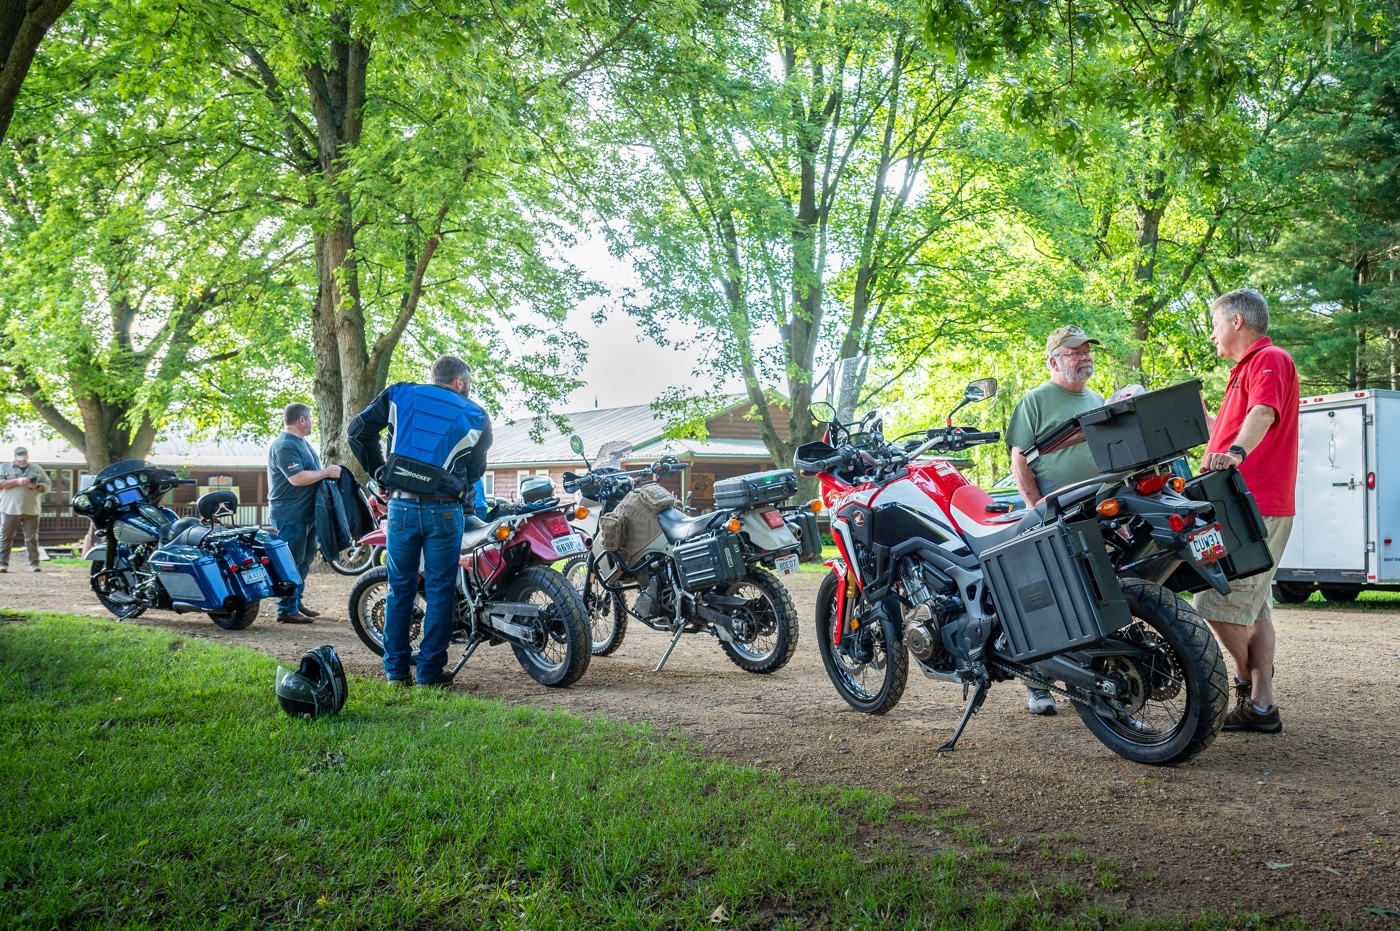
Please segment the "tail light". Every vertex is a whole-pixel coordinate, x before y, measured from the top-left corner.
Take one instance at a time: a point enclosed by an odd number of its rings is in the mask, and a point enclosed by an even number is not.
[[[1167,485],[1172,476],[1167,472],[1142,478],[1138,480],[1135,487],[1138,494],[1144,496],[1154,495],[1162,491]]]
[[[260,560],[261,564],[265,566],[270,565],[271,560],[268,556],[263,556]]]
[[[780,529],[786,524],[781,513],[775,509],[771,509],[761,513],[767,525],[772,529]]]
[[[1114,498],[1108,498],[1097,505],[1096,510],[1099,515],[1105,517],[1115,517],[1119,512],[1121,508],[1120,502]]]
[[[551,536],[556,537],[570,535],[572,530],[566,517],[561,515],[549,517],[546,522],[546,526]]]
[[[1174,513],[1170,515],[1168,521],[1170,529],[1174,532],[1181,532],[1194,522],[1193,518]]]
[[[1366,480],[1366,485],[1368,489],[1374,490],[1376,486],[1376,476],[1375,472],[1368,472]]]

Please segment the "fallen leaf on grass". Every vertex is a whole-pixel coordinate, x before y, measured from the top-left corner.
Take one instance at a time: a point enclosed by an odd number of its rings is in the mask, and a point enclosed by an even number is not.
[[[709,916],[709,922],[712,924],[720,924],[728,921],[728,916],[727,911],[723,905],[719,905]]]

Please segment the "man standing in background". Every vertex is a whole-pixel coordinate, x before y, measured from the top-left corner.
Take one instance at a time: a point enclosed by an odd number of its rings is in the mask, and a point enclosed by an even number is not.
[[[1265,521],[1268,547],[1277,568],[1293,524],[1298,460],[1299,377],[1290,355],[1266,337],[1270,317],[1267,302],[1256,290],[1240,289],[1218,297],[1211,307],[1212,339],[1220,356],[1235,362],[1218,414],[1208,419],[1211,434],[1201,466],[1202,472],[1238,468]],[[1231,593],[1223,596],[1211,590],[1195,595],[1194,605],[1235,662],[1236,707],[1225,718],[1224,729],[1280,733],[1284,727],[1272,693],[1276,632],[1272,622],[1271,593],[1274,570],[1231,582]]]
[[[316,552],[315,514],[316,486],[323,479],[339,479],[341,468],[335,464],[322,468],[319,457],[306,440],[312,429],[311,407],[302,403],[288,404],[284,413],[285,431],[274,440],[269,450],[268,467],[270,520],[279,535],[287,544],[302,580],[295,591],[279,599],[276,620],[283,623],[308,624],[321,614],[302,604],[305,581]]]
[[[1100,342],[1088,336],[1080,327],[1069,325],[1054,330],[1047,339],[1046,360],[1050,379],[1025,394],[1016,406],[1005,434],[1010,449],[1011,469],[1016,485],[1028,508],[1036,505],[1049,493],[1060,487],[1098,475],[1088,444],[1081,443],[1067,449],[1039,456],[1032,466],[1024,454],[1043,433],[1079,414],[1103,405],[1105,399],[1086,387],[1095,370],[1092,347]],[[1055,715],[1057,706],[1048,691],[1027,684],[1027,710],[1034,715]]]
[[[38,542],[42,495],[50,487],[50,480],[43,467],[29,462],[27,447],[15,447],[13,462],[0,465],[0,572],[7,572],[9,556],[16,536],[22,533],[31,572],[40,572],[40,555]]]

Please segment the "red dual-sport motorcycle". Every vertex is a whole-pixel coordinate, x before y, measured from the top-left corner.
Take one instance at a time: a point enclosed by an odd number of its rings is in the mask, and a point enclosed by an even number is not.
[[[561,559],[586,552],[584,541],[570,526],[549,479],[539,476],[522,483],[520,503],[499,503],[489,522],[468,515],[462,541],[455,605],[453,643],[467,647],[447,674],[455,675],[481,644],[509,644],[522,668],[540,684],[563,688],[576,682],[586,670],[591,656],[587,614],[581,596],[552,565]],[[387,565],[365,571],[351,590],[348,613],[356,633],[369,649],[382,656],[384,614],[389,593]],[[421,588],[413,609],[412,642],[421,639],[425,603]],[[379,547],[387,546],[387,523],[360,541]]]
[[[895,706],[904,692],[910,660],[928,677],[960,684],[969,700],[943,752],[952,749],[992,683],[1020,677],[1067,697],[1093,734],[1116,753],[1140,763],[1182,763],[1207,747],[1221,730],[1227,706],[1226,674],[1219,648],[1202,619],[1166,587],[1140,578],[1122,578],[1105,535],[1121,536],[1124,522],[1096,511],[1096,502],[1131,477],[1118,474],[1062,490],[1023,514],[1008,514],[945,458],[919,459],[929,453],[950,453],[999,440],[1000,434],[947,425],[887,442],[877,415],[843,423],[832,404],[813,405],[813,414],[829,422],[826,442],[804,444],[797,452],[796,468],[819,475],[838,555],[819,591],[816,615],[819,650],[832,683],[852,708],[877,715]],[[1150,506],[1184,525],[1172,545],[1212,576],[1211,561],[1223,554],[1213,542],[1204,557],[1191,557],[1190,534],[1214,529],[1201,518],[1209,506],[1185,499],[1164,504],[1156,494]],[[972,382],[958,408],[995,395],[996,381]]]

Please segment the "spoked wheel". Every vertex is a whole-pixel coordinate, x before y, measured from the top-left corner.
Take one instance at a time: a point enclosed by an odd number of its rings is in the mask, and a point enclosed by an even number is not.
[[[255,601],[246,604],[236,609],[229,611],[207,612],[210,619],[219,627],[226,630],[243,630],[250,626],[258,616],[260,604]]]
[[[357,581],[351,590],[348,609],[351,623],[362,642],[377,655],[382,657],[384,652],[383,641],[384,618],[389,594],[388,567],[376,567],[366,571]],[[420,590],[414,598],[409,638],[415,660],[417,655],[417,648],[422,635],[426,604],[424,596]]]
[[[726,596],[745,599],[745,606],[723,609],[730,616],[735,642],[721,641],[722,649],[735,664],[746,671],[763,674],[770,673],[784,667],[795,651],[798,639],[798,619],[790,596],[785,586],[773,574],[754,566],[747,575],[721,592]]]
[[[565,687],[574,683],[585,671],[591,656],[588,618],[580,595],[559,572],[544,566],[530,566],[511,585],[504,597],[508,601],[531,603],[541,608],[540,617],[518,619],[522,626],[533,627],[538,642],[530,648],[512,643],[512,648],[521,667],[539,683],[552,687]]]
[[[382,563],[382,558],[376,559],[381,548],[370,544],[356,544],[341,551],[330,563],[333,570],[341,575],[354,576],[362,574],[374,566]]]
[[[838,577],[834,572],[827,575],[819,589],[816,610],[818,648],[828,675],[838,692],[851,707],[868,714],[882,714],[893,708],[900,700],[906,685],[909,665],[908,656],[892,622],[862,624],[856,630],[844,633],[839,644],[836,640],[838,617],[836,598]]]
[[[90,584],[100,603],[111,613],[119,619],[127,619],[136,617],[143,613],[147,606],[143,603],[136,600],[127,583],[128,573],[132,570],[129,560],[118,558],[109,577],[104,575],[105,570],[103,561],[93,561],[91,565]],[[133,600],[129,601],[125,598],[130,596]]]
[[[1087,703],[1076,701],[1074,707],[1093,734],[1114,752],[1136,762],[1157,765],[1182,763],[1210,746],[1223,725],[1229,701],[1225,665],[1218,645],[1205,623],[1188,604],[1160,585],[1130,580],[1121,587],[1135,621],[1108,637],[1106,642],[1123,641],[1142,651],[1094,659],[1093,671],[1117,683],[1121,692],[1113,699]]]
[[[595,579],[588,596],[584,598],[584,606],[588,616],[592,656],[604,656],[612,654],[621,646],[627,627],[627,613],[622,594],[608,590]],[[582,595],[588,575],[588,556],[574,556],[567,561],[561,571],[572,587]]]

